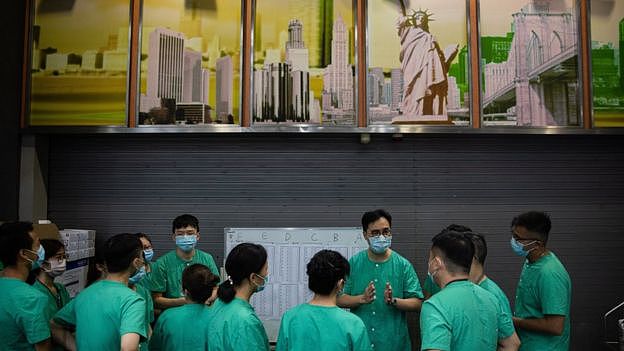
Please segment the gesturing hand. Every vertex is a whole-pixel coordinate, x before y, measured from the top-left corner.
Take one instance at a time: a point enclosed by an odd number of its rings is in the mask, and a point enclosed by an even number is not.
[[[373,281],[371,281],[367,287],[362,295],[361,302],[363,304],[368,304],[374,301],[375,299],[375,286]]]
[[[386,284],[384,292],[384,300],[386,304],[393,304],[393,294],[391,284],[388,282],[386,282]]]

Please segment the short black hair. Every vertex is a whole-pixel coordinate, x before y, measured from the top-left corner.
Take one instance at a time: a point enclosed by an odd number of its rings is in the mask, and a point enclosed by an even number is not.
[[[64,248],[64,244],[59,240],[55,239],[42,239],[41,238],[40,243],[43,247],[45,251],[45,255],[44,259],[47,260],[52,257],[56,255],[60,250]]]
[[[17,258],[20,251],[24,249],[32,250],[34,240],[30,234],[34,229],[32,223],[20,221],[21,222],[9,222],[5,223],[0,226],[0,259],[5,266],[13,266],[17,264]]]
[[[547,242],[551,228],[551,221],[550,217],[547,213],[538,211],[530,211],[521,214],[517,216],[512,220],[511,225],[512,228],[518,226],[525,227],[529,232],[535,233],[539,236],[541,241]]]
[[[382,209],[377,209],[373,211],[369,211],[364,213],[361,220],[362,224],[363,231],[367,231],[369,225],[374,222],[381,218],[385,218],[388,222],[391,228],[392,224],[392,218],[390,214],[386,210]]]
[[[338,252],[330,250],[321,250],[314,255],[307,265],[307,273],[309,278],[308,285],[309,289],[315,293],[321,295],[329,295],[335,287],[337,282],[350,274],[350,266],[348,261]]]
[[[123,272],[130,267],[134,259],[138,258],[142,258],[143,254],[142,245],[139,238],[134,234],[123,233],[113,236],[107,240],[104,250],[104,259],[108,272],[113,273]]]
[[[471,240],[474,246],[474,258],[482,265],[484,264],[487,256],[487,245],[484,236],[478,233],[470,232],[463,233],[468,236]]]
[[[463,233],[472,232],[472,229],[466,226],[457,224],[449,224],[443,231],[443,232],[448,231],[452,231],[460,233]]]
[[[182,274],[182,288],[187,290],[189,298],[194,302],[202,304],[212,295],[214,288],[218,285],[220,278],[212,273],[208,267],[202,264],[195,263],[185,268]]]
[[[433,238],[432,250],[440,253],[441,257],[450,273],[469,273],[474,255],[474,245],[468,236],[463,233],[452,231],[443,232]]]
[[[195,228],[198,232],[199,230],[199,223],[198,219],[194,216],[189,214],[184,214],[177,217],[173,220],[172,227],[172,233],[174,233],[176,229],[179,229],[184,228],[189,226]]]

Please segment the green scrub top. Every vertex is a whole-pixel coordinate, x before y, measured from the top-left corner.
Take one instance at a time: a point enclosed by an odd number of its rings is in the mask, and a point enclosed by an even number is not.
[[[0,350],[14,350],[18,351],[35,349],[33,345],[46,340],[51,337],[49,325],[45,312],[47,305],[47,299],[39,290],[18,279],[1,277],[0,280],[0,305]]]
[[[512,315],[511,309],[509,301],[507,297],[500,287],[492,280],[487,276],[482,282],[478,284],[481,287],[492,294],[497,300],[501,309],[501,313],[503,314],[503,324],[501,327],[501,334],[507,337],[511,336],[515,331],[513,324]]]
[[[78,350],[118,351],[120,347],[121,336],[130,333],[135,333],[140,335],[142,341],[147,337],[147,333],[145,317],[146,313],[146,302],[142,297],[123,283],[106,280],[102,280],[93,284],[79,294],[56,314],[54,321],[60,324],[76,326],[76,343]]]
[[[42,292],[46,296],[47,300],[46,312],[46,316],[48,320],[52,318],[56,313],[59,310],[68,303],[71,299],[67,290],[64,285],[58,283],[54,283],[58,294],[54,295],[51,290],[37,279],[33,285],[33,287]]]
[[[494,295],[467,280],[453,281],[435,295],[423,303],[420,316],[420,326],[422,339],[421,350],[437,349],[447,351],[497,350],[498,339],[503,339],[509,336],[503,334],[500,327],[505,323],[499,304]]]
[[[306,304],[301,304],[285,312],[282,318],[277,343],[276,351],[308,351],[314,345],[319,349],[326,351],[371,351],[371,345],[365,325],[359,317],[336,306],[331,307]]]
[[[166,309],[159,317],[154,329],[150,344],[150,351],[170,350],[201,351],[205,350],[206,344],[206,330],[211,318],[211,308],[203,304],[192,303],[177,307]]]
[[[376,299],[371,303],[361,305],[350,310],[362,319],[366,327],[373,349],[377,350],[398,351],[411,350],[411,343],[408,331],[406,313],[384,302],[384,293],[386,282],[390,282],[393,290],[393,295],[398,298],[424,298],[415,270],[409,261],[393,250],[389,258],[384,262],[374,262],[369,259],[366,249],[354,255],[349,261],[351,273],[345,284],[344,293],[350,295],[361,295],[372,280],[376,289]]]
[[[54,295],[50,289],[46,285],[42,283],[37,279],[33,285],[36,289],[43,293],[47,298],[47,305],[45,311],[45,315],[47,320],[52,319],[57,312],[71,300],[70,296],[65,287],[65,286],[59,283],[53,283],[57,291],[57,295]],[[53,345],[52,350],[59,351],[63,351],[64,349],[62,346],[58,345],[53,341]]]
[[[561,336],[551,336],[518,328],[517,332],[521,342],[520,350],[554,350],[569,350],[570,327],[571,280],[565,268],[556,256],[552,252],[532,263],[526,260],[524,264],[516,292],[515,309],[514,316],[522,318],[542,318],[546,315],[558,315],[565,316],[564,330]]]
[[[217,299],[213,306],[213,316],[207,330],[207,342],[209,351],[256,351],[269,350],[268,338],[262,323],[256,314],[253,308],[247,301],[235,297],[230,303],[226,303],[219,299]]]
[[[146,325],[146,330],[149,331],[150,324],[154,321],[154,307],[153,300],[151,295],[151,291],[140,284],[146,278],[143,278],[139,283],[139,284],[135,285],[136,293],[144,299],[146,303],[145,317]],[[139,346],[139,350],[144,351],[149,351],[149,340],[145,339],[147,340],[142,341]]]
[[[183,296],[182,285],[182,272],[186,267],[196,263],[203,264],[208,267],[213,274],[219,277],[219,271],[213,258],[210,254],[197,249],[195,249],[195,254],[191,260],[187,261],[183,260],[176,254],[176,250],[171,251],[158,259],[152,266],[152,271],[149,277],[149,285],[152,291],[162,293],[165,298],[178,298]]]
[[[429,296],[433,296],[441,290],[440,288],[435,282],[430,274],[427,274],[427,276],[424,282],[423,286],[423,290],[424,290],[429,293]]]

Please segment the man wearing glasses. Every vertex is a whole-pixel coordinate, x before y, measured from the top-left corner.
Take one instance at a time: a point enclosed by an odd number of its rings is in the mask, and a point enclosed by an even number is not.
[[[379,209],[374,211],[366,212],[362,218],[363,235],[370,247],[358,253],[350,259],[351,273],[346,281],[343,294],[338,297],[338,306],[348,308],[362,319],[367,329],[373,350],[411,350],[411,343],[408,332],[406,315],[406,311],[420,311],[423,295],[417,275],[411,263],[390,248],[392,237],[391,223],[392,219],[390,214],[384,210]]]
[[[219,271],[213,257],[208,253],[195,248],[200,237],[199,230],[199,223],[197,218],[188,214],[178,216],[174,219],[172,227],[172,238],[176,244],[176,249],[167,253],[156,261],[152,268],[152,274],[150,275],[148,283],[151,289],[155,307],[162,310],[173,307],[184,305],[187,301],[184,296],[182,286],[182,273],[186,267],[196,263],[202,264],[208,267],[214,275],[219,276]]]
[[[514,218],[511,224],[512,233],[511,244],[512,250],[519,256],[526,258],[517,288],[513,322],[522,343],[520,350],[569,350],[570,323],[569,318],[571,295],[571,282],[567,271],[555,254],[546,248],[548,237],[551,227],[551,222],[549,216],[542,212],[531,211],[520,215]]]

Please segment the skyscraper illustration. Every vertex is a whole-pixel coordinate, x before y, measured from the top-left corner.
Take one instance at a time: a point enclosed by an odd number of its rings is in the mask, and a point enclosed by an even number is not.
[[[216,93],[216,114],[218,119],[222,121],[227,121],[229,115],[233,114],[233,83],[233,65],[231,56],[225,56],[217,59],[216,64],[216,84],[217,88]]]
[[[184,42],[184,34],[163,28],[157,28],[150,32],[148,73],[147,82],[147,95],[152,97],[174,99],[181,102],[183,86],[182,84],[183,78]]]
[[[297,18],[307,30],[303,34],[303,40],[306,44],[309,50],[309,65],[312,67],[324,67],[329,64],[331,57],[331,46],[332,34],[331,27],[333,23],[333,0],[308,0],[304,1],[293,1],[288,4],[288,13],[292,14],[292,18]]]
[[[348,36],[346,27],[342,17],[338,17],[333,26],[333,33],[331,57],[331,62],[324,71],[323,78],[323,93],[330,96],[331,105],[327,106],[325,100],[322,109],[326,111],[333,108],[350,111],[354,109],[353,77],[352,68],[349,63],[348,50]]]

